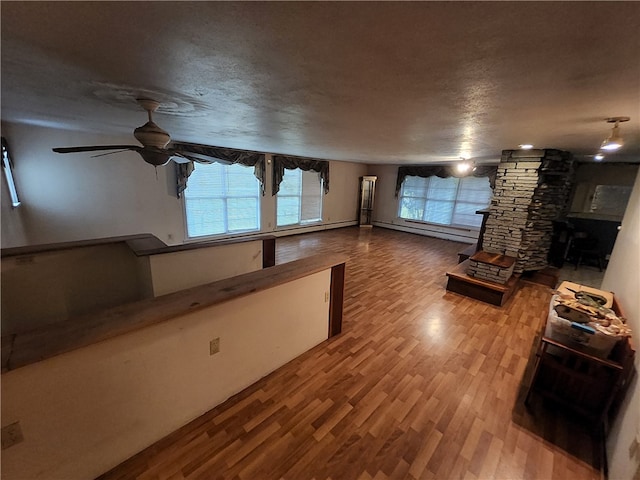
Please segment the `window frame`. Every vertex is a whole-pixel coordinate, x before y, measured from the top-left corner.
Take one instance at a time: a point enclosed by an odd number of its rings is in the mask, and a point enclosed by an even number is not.
[[[407,175],[403,181],[401,187],[398,197],[397,214],[397,218],[404,221],[444,227],[469,229],[480,230],[481,226],[472,225],[457,223],[453,223],[458,205],[473,205],[474,202],[459,200],[460,191],[463,191],[463,180],[467,178],[475,178],[487,180],[487,186],[492,193],[492,190],[490,186],[488,177],[443,177],[447,179],[452,178],[456,179],[456,189],[455,194],[452,200],[436,199],[432,198],[431,201],[446,202],[452,204],[449,217],[449,223],[441,223],[424,220],[427,210],[429,198],[429,188],[432,178],[442,178],[437,176],[423,177]],[[402,217],[403,198],[421,199],[422,203],[422,219]],[[424,186],[424,196],[404,196],[405,187],[405,183],[408,178],[417,178],[426,183]],[[481,206],[477,203],[478,206],[477,210],[487,207],[490,203],[492,194],[490,194],[486,205]]]
[[[319,173],[313,170],[304,170],[299,167],[294,169],[286,169],[283,178],[283,183],[286,179],[287,172],[294,172],[298,171],[300,176],[299,182],[299,193],[295,195],[283,193],[282,185],[276,196],[275,215],[275,225],[277,230],[291,229],[291,228],[322,224],[323,220],[324,195],[323,180]],[[304,190],[304,182],[302,177],[306,174],[316,174],[318,181],[319,217],[308,220],[302,220],[302,213],[304,205],[303,198],[305,197]],[[290,223],[281,225],[278,222],[278,204],[280,198],[298,198],[298,221],[294,223]]]
[[[7,187],[11,201],[12,208],[16,208],[21,205],[21,201],[18,195],[13,172],[13,163],[10,156],[8,145],[5,138],[3,136],[1,140],[2,154],[2,166]]]
[[[251,170],[251,176],[256,182],[255,196],[239,195],[229,195],[228,177],[225,175],[223,180],[225,192],[225,195],[212,195],[197,197],[199,199],[221,199],[223,203],[224,219],[223,217],[224,232],[193,236],[189,234],[189,224],[187,210],[189,182],[182,195],[182,206],[184,222],[184,226],[185,242],[201,241],[209,239],[216,239],[259,234],[262,230],[262,195],[259,181],[253,174],[253,167],[240,164],[239,163],[229,164],[218,162],[211,163],[219,167],[225,168],[237,166]],[[230,199],[255,199],[256,203],[256,228],[249,229],[229,230],[229,214],[228,203]],[[201,168],[209,166],[208,164],[194,164],[194,173],[197,168]]]

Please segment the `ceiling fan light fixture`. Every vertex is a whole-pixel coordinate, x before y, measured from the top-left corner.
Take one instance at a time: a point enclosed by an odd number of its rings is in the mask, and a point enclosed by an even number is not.
[[[603,150],[611,152],[617,150],[623,146],[624,142],[620,134],[619,123],[629,121],[629,117],[612,117],[607,119],[607,123],[615,123],[610,135],[605,139],[600,148]]]
[[[155,148],[149,147],[142,150],[138,152],[142,157],[144,161],[156,167],[165,165],[172,159],[172,155],[161,149],[156,150]]]

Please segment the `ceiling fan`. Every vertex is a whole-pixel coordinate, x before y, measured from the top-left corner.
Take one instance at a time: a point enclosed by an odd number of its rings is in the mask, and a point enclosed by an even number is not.
[[[170,148],[166,148],[171,139],[168,133],[153,122],[152,113],[156,111],[160,103],[154,100],[145,98],[135,99],[141,107],[148,112],[148,122],[134,130],[134,137],[143,145],[106,145],[86,146],[53,148],[52,150],[57,153],[73,153],[95,151],[113,151],[102,155],[106,155],[114,153],[120,153],[117,151],[134,151],[140,154],[144,161],[154,166],[160,166],[165,165],[172,160],[177,163],[187,163],[191,161],[202,163],[211,163],[208,161],[188,154],[181,150]]]

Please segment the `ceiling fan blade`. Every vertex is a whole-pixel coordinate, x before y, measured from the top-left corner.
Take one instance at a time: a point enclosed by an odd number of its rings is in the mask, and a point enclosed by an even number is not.
[[[194,160],[192,160],[184,156],[176,154],[174,154],[170,159],[176,163],[183,164],[185,164],[190,162]]]
[[[208,164],[213,163],[213,160],[210,160],[192,155],[184,153],[183,151],[179,151],[174,149],[170,149],[172,156],[173,154],[172,160],[177,163],[186,163],[192,161],[197,163]]]
[[[109,152],[93,155],[91,155],[91,158],[95,158],[104,156],[116,154],[128,151],[130,151],[130,149],[122,149],[124,150],[107,151]]]
[[[143,147],[135,145],[107,145],[103,146],[87,146],[69,147],[65,147],[53,148],[52,150],[57,153],[73,153],[93,151],[116,150],[127,150],[140,151]]]

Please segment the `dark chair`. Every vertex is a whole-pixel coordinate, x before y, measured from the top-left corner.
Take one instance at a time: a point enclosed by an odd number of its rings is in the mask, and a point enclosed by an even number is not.
[[[603,269],[603,255],[599,246],[598,239],[589,235],[587,232],[574,232],[571,240],[571,244],[569,250],[569,255],[575,263],[575,269],[577,270],[581,263],[596,263],[601,272]]]

